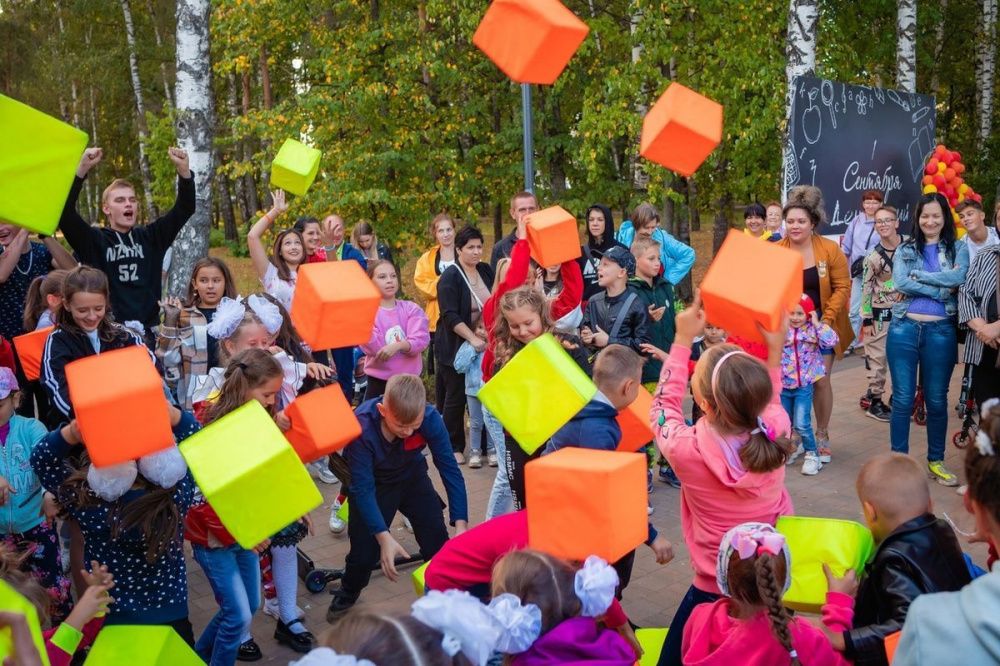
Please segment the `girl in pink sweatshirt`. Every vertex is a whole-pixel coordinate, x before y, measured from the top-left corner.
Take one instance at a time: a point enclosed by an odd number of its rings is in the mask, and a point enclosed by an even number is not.
[[[681,406],[688,387],[688,363],[694,338],[702,332],[706,322],[698,293],[692,305],[676,316],[676,336],[669,354],[649,346],[643,349],[664,361],[650,416],[657,446],[681,481],[681,511],[682,529],[695,573],[694,582],[675,613],[659,663],[681,665],[681,639],[685,622],[696,605],[715,601],[721,595],[715,578],[715,562],[722,537],[731,527],[749,520],[773,524],[779,516],[793,513],[792,503],[784,484],[785,462],[792,449],[789,418],[780,404],[781,379],[780,366],[787,320],[778,332],[761,331],[769,353],[766,365],[733,344],[715,345],[701,355],[691,378],[692,395],[704,414],[693,426],[687,426]]]
[[[365,355],[364,369],[368,379],[364,400],[370,400],[384,394],[386,383],[391,376],[402,373],[420,375],[422,371],[422,353],[429,344],[429,323],[426,315],[420,306],[410,301],[396,299],[399,287],[397,272],[393,263],[385,258],[369,263],[367,273],[381,294],[382,298],[370,339],[366,344],[359,346]]]
[[[733,528],[724,537],[718,554],[716,577],[718,586],[725,596],[711,604],[703,604],[694,609],[683,633],[683,664],[694,666],[726,666],[737,663],[746,666],[779,666],[783,665],[838,666],[850,664],[832,645],[822,630],[801,617],[792,618],[780,600],[790,585],[790,554],[784,538],[769,525],[761,523],[744,523]],[[853,570],[843,578],[835,578],[826,567],[829,590],[822,611],[822,621],[828,631],[837,634],[850,629],[853,616],[853,595],[857,585]]]

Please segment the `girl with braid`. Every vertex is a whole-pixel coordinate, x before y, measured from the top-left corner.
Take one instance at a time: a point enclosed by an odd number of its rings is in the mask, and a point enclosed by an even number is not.
[[[738,663],[746,665],[838,666],[852,663],[833,647],[822,630],[801,617],[792,617],[780,600],[790,584],[790,555],[784,537],[766,523],[743,523],[729,530],[723,538],[717,559],[716,578],[723,597],[711,604],[701,604],[694,609],[683,631],[682,652],[684,665],[725,665]],[[853,597],[857,584],[854,572],[849,570],[843,578],[834,577],[824,564],[829,587],[822,613],[822,622],[829,631],[838,634],[850,628],[853,615]]]

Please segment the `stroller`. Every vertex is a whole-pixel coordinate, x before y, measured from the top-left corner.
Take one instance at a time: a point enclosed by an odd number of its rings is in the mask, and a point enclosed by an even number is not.
[[[958,450],[966,448],[970,439],[975,437],[978,431],[977,414],[977,406],[972,394],[972,387],[973,365],[966,364],[961,386],[959,401],[955,408],[958,416],[962,421],[962,429],[954,433],[952,441]]]

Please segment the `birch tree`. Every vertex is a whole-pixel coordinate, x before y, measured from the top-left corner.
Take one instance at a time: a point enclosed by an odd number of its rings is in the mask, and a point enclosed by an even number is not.
[[[790,124],[795,85],[795,79],[800,76],[815,74],[817,28],[818,20],[818,0],[789,0],[786,45],[785,49],[786,59],[786,86],[787,84],[785,111],[784,148],[783,152],[784,166],[783,172],[787,174],[790,164],[794,163],[794,156],[790,156]],[[783,175],[782,182],[787,184],[788,178]]]
[[[211,85],[211,73],[209,37],[210,0],[177,0],[176,13],[176,130],[178,145],[188,153],[196,187],[196,209],[193,216],[181,231],[173,245],[173,256],[168,279],[168,293],[178,295],[182,293],[190,277],[193,264],[207,254],[209,233],[212,220],[212,183],[214,172],[214,100]]]
[[[148,222],[152,222],[158,215],[153,199],[152,181],[151,170],[147,150],[149,135],[146,117],[146,112],[139,72],[134,25],[129,0],[120,0],[126,31],[129,59],[131,82],[134,93],[137,116],[138,143],[140,170],[144,194],[145,210]]]
[[[897,38],[896,61],[897,68],[896,83],[898,88],[907,92],[916,93],[916,47],[917,15],[916,0],[898,0],[897,10],[896,34]]]
[[[977,38],[975,66],[976,76],[976,109],[977,113],[976,132],[976,146],[979,151],[985,151],[992,129],[992,120],[994,105],[996,54],[995,44],[997,36],[997,0],[980,0],[982,11]]]

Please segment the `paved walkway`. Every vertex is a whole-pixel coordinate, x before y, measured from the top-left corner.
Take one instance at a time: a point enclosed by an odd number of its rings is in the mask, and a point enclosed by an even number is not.
[[[854,489],[855,476],[865,460],[875,453],[888,450],[888,425],[863,416],[857,401],[867,385],[863,360],[851,357],[836,366],[833,378],[835,402],[831,431],[833,460],[817,477],[801,476],[798,465],[788,469],[787,484],[798,514],[863,520]],[[657,482],[652,495],[654,525],[674,544],[676,559],[666,566],[657,566],[648,548],[640,547],[630,587],[625,592],[623,608],[639,626],[666,626],[692,580],[688,554],[681,535],[679,512],[679,491]],[[332,535],[327,528],[328,508],[340,486],[319,485],[328,504],[312,513],[318,532],[300,545],[320,567],[342,567],[349,546],[346,535]],[[363,594],[359,606],[396,611],[407,610],[414,597],[408,569],[398,582],[393,584],[377,572]],[[197,635],[217,609],[210,588],[198,565],[189,559],[190,615]],[[469,497],[472,525],[482,521],[494,471],[486,467],[474,471],[463,466]],[[253,623],[253,634],[264,652],[264,663],[288,663],[296,654],[272,640],[275,621],[259,611]],[[931,482],[931,492],[937,514],[947,513],[964,531],[971,531],[972,522],[955,490]],[[331,596],[326,592],[312,595],[300,584],[299,604],[306,612],[306,624],[317,636],[329,628],[324,617]],[[912,424],[913,453],[918,460],[926,459],[925,430]],[[416,543],[398,518],[391,530],[402,545],[415,553]],[[961,474],[963,454],[949,444],[945,461],[952,470]],[[949,404],[957,402],[961,367],[954,374]],[[980,544],[969,549],[978,563],[983,564],[986,550]],[[961,426],[952,410],[948,437]]]

